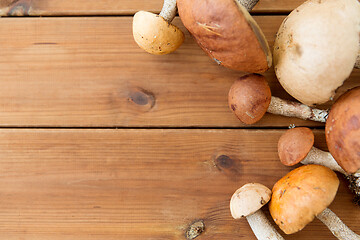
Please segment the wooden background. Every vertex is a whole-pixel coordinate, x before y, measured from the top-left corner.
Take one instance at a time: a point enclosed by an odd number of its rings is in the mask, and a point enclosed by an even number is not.
[[[0,208],[0,239],[14,240],[71,239],[83,240],[102,239],[184,239],[187,228],[196,220],[204,220],[206,230],[196,239],[255,239],[246,220],[232,220],[228,204],[233,191],[248,182],[260,182],[271,188],[275,182],[291,169],[280,164],[277,155],[277,140],[290,124],[312,127],[316,134],[316,146],[326,150],[323,124],[271,115],[267,114],[259,123],[249,126],[242,125],[227,108],[227,93],[233,81],[244,73],[228,70],[218,66],[199,49],[177,18],[174,22],[186,32],[186,41],[178,51],[166,56],[153,56],[143,52],[133,41],[131,29],[132,15],[139,10],[161,11],[161,0],[0,0],[0,29],[4,32],[0,36]],[[301,4],[304,0],[262,0],[252,12],[272,46],[279,24],[291,10]],[[344,179],[339,175],[341,182],[339,192],[331,207],[354,231],[360,233],[360,209],[351,203],[352,196]],[[316,219],[300,233],[284,237],[288,239],[334,239],[330,232]],[[266,73],[274,96],[292,99],[281,87],[271,70]],[[356,69],[337,94],[359,85],[360,71]],[[332,102],[320,107],[329,108]]]

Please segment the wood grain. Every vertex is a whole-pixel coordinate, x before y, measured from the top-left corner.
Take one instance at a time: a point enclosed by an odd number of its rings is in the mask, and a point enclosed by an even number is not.
[[[184,239],[186,229],[195,220],[204,220],[206,231],[197,239],[255,239],[245,220],[234,221],[231,217],[228,204],[231,196],[236,189],[248,182],[260,182],[271,188],[273,184],[291,169],[282,165],[278,160],[276,151],[277,141],[283,131],[277,130],[73,130],[55,130],[27,129],[7,130],[1,129],[0,134],[0,200],[0,236],[6,240],[20,239],[35,240],[52,239],[56,240],[73,239],[85,240],[100,239]],[[351,203],[352,196],[344,179],[339,175],[341,184],[338,195],[330,208],[354,230],[360,233],[360,209]],[[286,237],[286,239],[311,239],[324,240],[334,239],[329,232],[319,221],[316,220],[300,232]],[[316,147],[324,148],[324,131],[316,131]]]
[[[227,93],[233,81],[244,73],[232,71],[216,65],[195,43],[187,33],[185,43],[176,53],[165,56],[153,56],[142,51],[134,42],[131,31],[132,17],[84,18],[69,18],[1,18],[0,25],[1,30],[10,34],[0,35],[0,77],[2,85],[0,89],[0,126],[73,127],[145,127],[151,126],[164,127],[244,127],[230,111],[227,105]],[[324,126],[321,124],[267,114],[255,127],[285,127],[291,124],[314,126]],[[260,16],[255,18],[261,26],[272,46],[275,34],[285,16]],[[274,96],[290,98],[281,87],[275,77],[272,69],[266,74]],[[352,76],[340,90],[339,94],[345,90],[359,84],[360,70],[355,70]],[[175,23],[184,29],[178,18]]]
[[[140,10],[145,10],[158,13],[162,9],[163,0],[153,0],[149,1],[139,0],[78,0],[0,0],[0,16],[60,16],[83,15],[131,15]],[[303,3],[305,0],[261,0],[259,2],[252,12],[256,13],[277,12],[287,13]]]

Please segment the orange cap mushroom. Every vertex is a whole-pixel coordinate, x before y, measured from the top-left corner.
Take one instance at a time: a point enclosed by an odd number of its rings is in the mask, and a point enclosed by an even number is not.
[[[287,234],[291,234],[301,230],[319,214],[327,208],[335,198],[339,185],[339,181],[336,175],[333,171],[326,167],[318,165],[305,165],[292,171],[279,180],[274,186],[272,198],[269,205],[270,213],[277,225]]]

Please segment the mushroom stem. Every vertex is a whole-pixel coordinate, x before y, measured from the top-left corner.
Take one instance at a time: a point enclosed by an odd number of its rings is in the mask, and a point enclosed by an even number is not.
[[[329,168],[334,171],[337,171],[345,175],[347,175],[345,171],[341,168],[333,157],[329,152],[326,152],[314,147],[313,146],[308,155],[300,162],[305,165],[308,164],[313,164],[322,165]]]
[[[260,0],[236,0],[237,2],[246,8],[249,13],[259,1]]]
[[[357,59],[355,64],[355,68],[358,68],[359,70],[360,66],[360,42],[359,45],[359,49]]]
[[[272,225],[265,215],[262,210],[259,210],[254,213],[246,217],[247,220],[253,232],[257,238],[257,239],[262,240],[284,240],[284,239],[277,231]]]
[[[164,3],[161,11],[159,15],[165,19],[166,21],[171,22],[175,18],[177,11],[177,9],[176,0],[164,0]]]
[[[326,208],[325,210],[318,215],[317,214],[317,218],[325,224],[335,237],[339,239],[340,240],[360,240],[360,236],[352,231],[352,230],[343,223],[335,213],[330,210],[330,209]]]
[[[306,120],[311,120],[321,122],[326,122],[327,117],[329,112],[327,111],[329,110],[323,110],[312,108],[306,105],[296,102],[289,101],[281,99],[277,97],[272,96],[270,104],[267,110],[267,112],[274,114],[281,115],[289,117],[295,117],[300,118]]]

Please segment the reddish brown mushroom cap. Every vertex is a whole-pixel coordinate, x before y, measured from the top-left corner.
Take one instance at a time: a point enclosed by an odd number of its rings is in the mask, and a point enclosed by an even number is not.
[[[179,14],[184,25],[193,36],[201,48],[214,60],[219,64],[231,69],[253,73],[258,73],[265,72],[272,64],[272,58],[267,41],[260,28],[244,7],[240,5],[237,1],[231,0],[178,0],[177,3]]]
[[[330,152],[341,167],[348,173],[354,173],[360,169],[360,86],[347,92],[340,97],[332,107],[328,118],[326,122],[326,126],[325,131],[327,144]]]
[[[270,213],[277,225],[287,234],[291,234],[301,230],[319,214],[329,206],[335,197],[339,186],[339,181],[336,174],[333,171],[326,167],[318,165],[305,165],[292,171],[279,180],[272,189],[273,193],[269,206]]]
[[[242,77],[235,81],[230,89],[228,96],[228,103],[230,108],[235,114],[239,120],[246,124],[252,124],[260,120],[266,112],[268,108],[271,101],[271,91],[269,86],[264,76],[256,74],[250,74]]]
[[[312,131],[308,128],[304,127],[300,127],[296,128],[293,128],[286,131],[280,138],[278,142],[278,153],[280,160],[284,165],[288,166],[292,166],[300,162],[305,158],[312,148],[314,143],[314,135]]]

